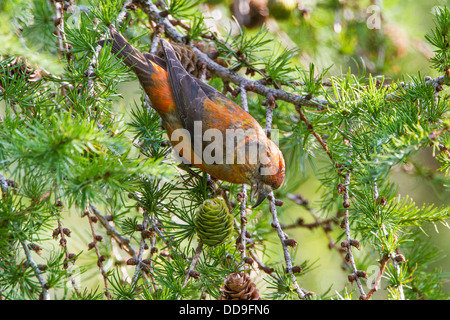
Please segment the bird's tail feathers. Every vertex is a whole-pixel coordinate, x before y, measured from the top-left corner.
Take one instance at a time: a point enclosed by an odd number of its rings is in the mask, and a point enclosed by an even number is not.
[[[174,66],[175,67],[177,68],[177,72],[182,72],[187,74],[187,72],[183,67],[176,54],[175,51],[172,46],[168,41],[164,39],[160,39],[160,44],[163,51],[164,52],[164,56],[168,70],[173,70]]]
[[[117,30],[112,24],[109,28],[109,31],[112,38],[110,39],[102,40],[97,42],[104,47],[105,43],[111,44],[111,52],[115,54],[120,58],[121,58],[126,65],[132,68],[134,72],[141,75],[143,71],[148,72],[152,70],[152,67],[147,58],[140,51],[136,49],[130,44],[127,41]]]

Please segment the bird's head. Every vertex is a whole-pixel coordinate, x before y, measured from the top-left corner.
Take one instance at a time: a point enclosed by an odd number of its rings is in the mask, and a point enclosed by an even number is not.
[[[264,145],[264,148],[261,149],[259,166],[257,166],[257,172],[254,173],[252,181],[252,202],[256,195],[256,201],[252,208],[254,208],[260,205],[267,196],[274,190],[278,189],[284,181],[285,173],[285,162],[282,153],[276,144],[272,140],[268,139]]]

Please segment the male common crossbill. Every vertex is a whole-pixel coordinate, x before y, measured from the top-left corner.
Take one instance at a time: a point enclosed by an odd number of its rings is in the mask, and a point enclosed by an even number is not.
[[[161,39],[160,44],[164,53],[164,59],[148,53],[142,53],[127,42],[114,26],[110,26],[111,39],[105,41],[111,44],[111,51],[135,72],[153,107],[158,113],[173,147],[184,162],[194,165],[215,178],[233,183],[251,185],[257,197],[254,207],[258,206],[272,191],[280,187],[284,179],[285,167],[283,155],[275,143],[267,137],[260,125],[250,114],[217,90],[189,74],[182,66],[168,41]]]

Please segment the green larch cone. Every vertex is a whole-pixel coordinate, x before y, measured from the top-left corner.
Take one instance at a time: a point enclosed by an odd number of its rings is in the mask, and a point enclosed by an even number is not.
[[[216,246],[224,243],[231,234],[233,230],[233,216],[229,211],[227,205],[223,199],[216,198],[214,199],[209,199],[205,200],[198,210],[194,221],[197,234],[203,243],[209,246]]]

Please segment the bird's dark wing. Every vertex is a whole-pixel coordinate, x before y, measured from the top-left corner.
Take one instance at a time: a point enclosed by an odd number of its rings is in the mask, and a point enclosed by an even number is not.
[[[225,99],[229,100],[229,98],[224,95],[218,91],[218,90],[197,78],[192,76],[192,78],[201,88],[208,98],[214,101],[214,100],[218,98]],[[162,58],[158,56],[148,53],[144,53],[144,56],[149,60],[155,63],[167,71],[167,61]]]
[[[142,54],[149,60],[155,63],[161,67],[165,70],[167,71],[167,65],[166,61],[162,58],[158,56],[146,52]]]
[[[161,38],[161,46],[162,46],[166,62],[169,82],[172,94],[175,101],[176,107],[183,125],[189,132],[191,134],[191,138],[194,139],[194,128],[196,120],[197,121],[203,122],[203,115],[204,101],[208,98],[204,91],[197,81],[183,67],[177,58],[173,49],[169,43],[165,40]],[[203,132],[196,131],[200,134]]]

